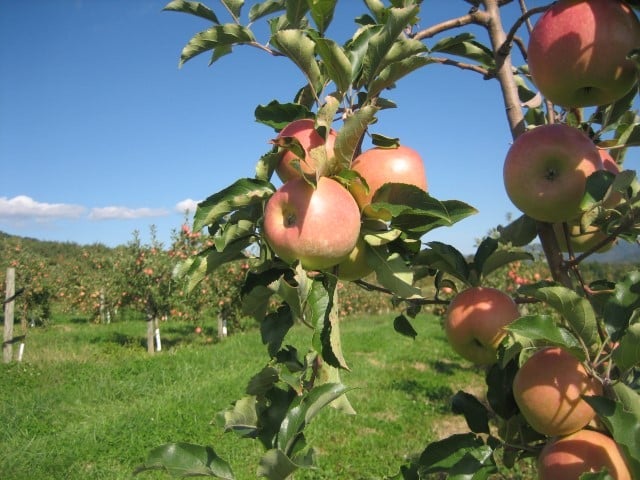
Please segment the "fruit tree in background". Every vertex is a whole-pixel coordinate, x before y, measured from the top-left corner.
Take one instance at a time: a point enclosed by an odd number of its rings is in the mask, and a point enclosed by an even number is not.
[[[445,330],[454,350],[486,372],[486,393],[482,400],[461,390],[452,399],[454,411],[465,416],[470,431],[432,442],[414,460],[399,466],[397,478],[417,479],[441,472],[452,478],[482,478],[536,458],[540,478],[634,478],[640,478],[640,352],[640,272],[630,272],[617,282],[605,278],[586,284],[579,268],[582,260],[618,241],[637,242],[640,226],[640,188],[634,171],[624,169],[624,151],[640,143],[640,124],[633,108],[638,92],[637,50],[640,46],[640,25],[634,12],[638,3],[615,0],[563,0],[529,10],[525,2],[489,0],[447,2],[452,19],[426,28],[417,27],[430,6],[417,0],[364,0],[354,35],[342,45],[325,35],[342,2],[335,0],[289,0],[256,2],[246,11],[243,0],[220,0],[228,23],[202,3],[174,0],[164,8],[203,18],[212,25],[194,36],[182,51],[181,64],[207,51],[212,64],[238,46],[252,46],[295,63],[305,81],[287,101],[276,100],[255,109],[256,120],[272,128],[271,147],[257,162],[255,171],[200,202],[194,217],[193,231],[207,230],[213,244],[180,264],[178,270],[193,286],[223,265],[243,258],[249,265],[242,289],[242,308],[257,319],[267,354],[263,367],[248,383],[245,395],[219,416],[223,429],[260,442],[266,451],[255,471],[260,478],[283,479],[314,464],[315,449],[305,439],[305,427],[326,405],[354,414],[343,378],[349,367],[349,353],[341,348],[338,284],[345,280],[386,295],[398,312],[393,324],[399,334],[415,336],[414,323],[425,306],[447,304]],[[427,190],[438,178],[428,178],[419,151],[376,130],[376,122],[389,108],[399,108],[388,95],[402,78],[424,68],[440,68],[441,63],[476,72],[499,83],[513,144],[505,153],[504,178],[506,193],[523,215],[482,240],[471,259],[445,243],[423,240],[431,230],[454,224],[475,213],[474,207],[454,199],[436,199]],[[232,467],[209,447],[174,442],[154,449],[139,470],[164,469],[175,474],[234,478]],[[526,247],[538,238],[553,279],[523,284],[513,293],[487,287],[495,270],[532,257]],[[308,343],[292,346],[287,335],[293,324],[308,326]],[[435,298],[425,296],[418,282],[432,276],[436,287]],[[269,37],[261,42],[251,27],[261,21],[267,21]],[[503,25],[503,9],[514,9],[519,19],[512,25]],[[464,28],[469,25],[481,26],[487,37],[479,40]],[[520,304],[539,303],[541,313],[526,314]],[[576,239],[597,232],[597,240],[582,244]],[[278,188],[271,182],[276,176],[284,183]],[[608,154],[616,165],[604,166]]]

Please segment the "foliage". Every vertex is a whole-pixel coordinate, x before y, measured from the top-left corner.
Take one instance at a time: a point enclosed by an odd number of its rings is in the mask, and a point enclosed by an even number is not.
[[[537,453],[546,440],[531,430],[515,406],[508,385],[531,348],[552,343],[570,349],[604,385],[626,385],[635,393],[639,359],[637,353],[638,272],[631,272],[620,281],[598,278],[587,283],[580,267],[596,251],[614,240],[635,242],[639,232],[640,186],[633,171],[626,170],[618,175],[598,171],[589,178],[582,205],[581,229],[596,226],[609,235],[601,244],[582,254],[562,256],[552,226],[523,216],[480,240],[476,253],[469,259],[452,246],[433,241],[422,244],[425,233],[461,221],[476,212],[473,207],[456,200],[439,200],[420,190],[396,183],[400,200],[384,201],[381,193],[374,197],[373,211],[384,208],[391,220],[373,228],[363,221],[362,234],[368,245],[367,263],[374,268],[375,278],[355,281],[360,287],[387,295],[397,314],[393,324],[398,332],[415,338],[414,318],[428,305],[442,312],[451,294],[464,287],[497,283],[528,307],[501,345],[498,362],[486,372],[488,405],[463,391],[453,399],[453,409],[465,417],[470,431],[430,443],[417,459],[400,468],[400,478],[417,479],[433,473],[446,473],[453,478],[486,478],[502,464],[509,467]],[[637,144],[638,118],[632,107],[638,88],[613,104],[582,110],[562,108],[543,102],[528,76],[524,43],[515,36],[531,14],[542,12],[546,7],[529,12],[520,1],[521,17],[507,34],[501,27],[501,8],[516,8],[512,2],[479,1],[464,15],[418,31],[423,6],[419,0],[365,1],[366,12],[356,18],[357,30],[342,46],[325,35],[339,5],[337,0],[258,2],[246,12],[242,1],[221,0],[229,20],[203,4],[184,0],[173,0],[164,9],[194,15],[210,25],[192,38],[182,50],[180,65],[203,53],[210,53],[210,66],[239,47],[253,46],[275,56],[283,56],[297,66],[306,82],[287,103],[276,99],[256,109],[256,120],[278,130],[297,118],[314,118],[319,133],[337,129],[334,156],[315,154],[317,176],[305,177],[313,185],[321,174],[336,178],[347,187],[361,179],[350,167],[368,135],[376,146],[391,140],[374,130],[378,116],[397,105],[387,95],[402,78],[426,66],[452,65],[498,81],[505,97],[508,123],[515,137],[529,128],[549,122],[564,123],[586,131],[600,148],[613,148],[621,166],[626,148]],[[179,269],[192,288],[230,262],[242,258],[249,267],[241,292],[242,308],[256,319],[269,357],[267,366],[249,380],[245,394],[222,415],[224,429],[259,441],[266,450],[256,469],[257,476],[281,480],[313,464],[314,452],[304,433],[309,420],[326,404],[352,411],[340,375],[351,368],[341,343],[341,294],[334,271],[310,272],[277,258],[264,238],[262,228],[264,206],[276,189],[271,180],[281,147],[300,154],[299,145],[276,142],[258,161],[254,177],[239,179],[200,203],[194,217],[193,231],[207,230],[212,245],[184,261]],[[625,449],[633,475],[638,476],[638,436],[623,424],[637,423],[637,393],[630,395],[634,414],[624,409],[618,396],[590,400],[612,436]],[[289,330],[299,322],[309,327],[310,347],[305,352],[289,343]],[[546,268],[523,270],[535,257],[526,247],[539,236]],[[449,31],[471,23],[484,28],[491,47],[469,32],[443,37]],[[266,21],[268,38],[261,41],[254,27]],[[173,468],[174,460],[166,457],[165,468]],[[612,205],[613,194],[622,200]]]

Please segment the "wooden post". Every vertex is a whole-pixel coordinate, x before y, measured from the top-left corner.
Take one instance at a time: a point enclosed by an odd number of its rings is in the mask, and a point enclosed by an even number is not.
[[[4,363],[9,363],[12,359],[13,325],[14,323],[14,301],[12,298],[15,294],[15,268],[7,268],[6,277],[6,288],[4,308],[4,331],[3,354],[3,359]]]

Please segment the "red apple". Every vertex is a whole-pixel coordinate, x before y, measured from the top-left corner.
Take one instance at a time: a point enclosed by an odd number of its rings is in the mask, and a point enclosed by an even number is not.
[[[583,428],[595,418],[595,412],[580,396],[585,395],[602,395],[602,386],[599,381],[589,375],[581,362],[568,351],[558,347],[547,347],[538,351],[525,361],[514,377],[513,388],[514,398],[525,420],[538,432],[549,436],[566,435],[577,431]]]
[[[353,162],[351,168],[364,178],[368,186],[368,192],[360,182],[354,182],[351,187],[351,191],[358,204],[367,217],[388,219],[388,213],[373,211],[369,206],[374,195],[381,186],[387,183],[399,183],[413,185],[427,192],[427,180],[423,161],[419,153],[410,147],[399,146],[395,148],[374,147],[360,154]],[[392,190],[385,198],[379,198],[376,200],[392,202],[395,200]]]
[[[542,450],[537,460],[538,476],[539,480],[578,480],[583,473],[597,473],[606,467],[610,476],[616,480],[633,480],[620,448],[612,438],[605,434],[597,431],[584,429],[567,436],[551,440]]]
[[[486,287],[471,287],[457,294],[448,306],[445,317],[445,333],[454,351],[464,358],[478,365],[490,365],[497,361],[496,355],[498,346],[506,334],[504,327],[520,316],[517,305],[511,297],[498,289]]]
[[[336,265],[345,259],[355,247],[360,231],[360,211],[351,194],[338,182],[328,177],[320,177],[315,188],[300,176],[288,181],[273,194],[266,204],[264,215],[264,235],[268,243],[276,254],[285,261],[289,263],[299,260],[304,268],[311,270],[324,270]]]
[[[297,159],[302,172],[306,174],[311,174],[315,173],[316,167],[311,151],[324,145],[326,149],[327,156],[332,158],[334,145],[337,134],[332,128],[329,132],[326,140],[315,130],[315,121],[312,119],[299,119],[290,123],[281,130],[276,138],[281,139],[287,137],[295,138],[303,148],[305,152],[305,158],[301,159],[294,153],[291,150],[283,149],[281,155],[278,165],[276,167],[276,173],[283,183],[289,180],[301,176],[300,171],[293,166],[292,162]]]
[[[631,50],[640,46],[640,23],[630,6],[619,0],[559,0],[550,7],[536,23],[531,33],[528,45],[528,64],[533,82],[548,100],[564,107],[573,108],[609,104],[624,96],[637,82],[637,67],[627,56]]]
[[[517,137],[509,150],[504,163],[503,174],[506,191],[513,204],[524,213],[535,220],[553,223],[567,221],[577,218],[580,213],[580,205],[585,192],[587,177],[603,166],[598,150],[588,136],[578,129],[562,124],[548,124],[529,130]]]

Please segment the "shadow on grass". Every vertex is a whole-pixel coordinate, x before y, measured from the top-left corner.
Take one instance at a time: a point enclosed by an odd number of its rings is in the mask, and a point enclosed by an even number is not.
[[[449,375],[454,375],[458,372],[463,371],[468,371],[474,368],[455,362],[443,360],[436,360],[431,362],[430,361],[430,366],[437,372],[440,374]]]
[[[448,413],[450,400],[454,393],[450,386],[446,385],[441,385],[431,384],[427,382],[422,382],[412,379],[407,379],[403,380],[396,380],[391,383],[391,388],[405,393],[415,400],[427,400],[443,404],[438,409]]]

